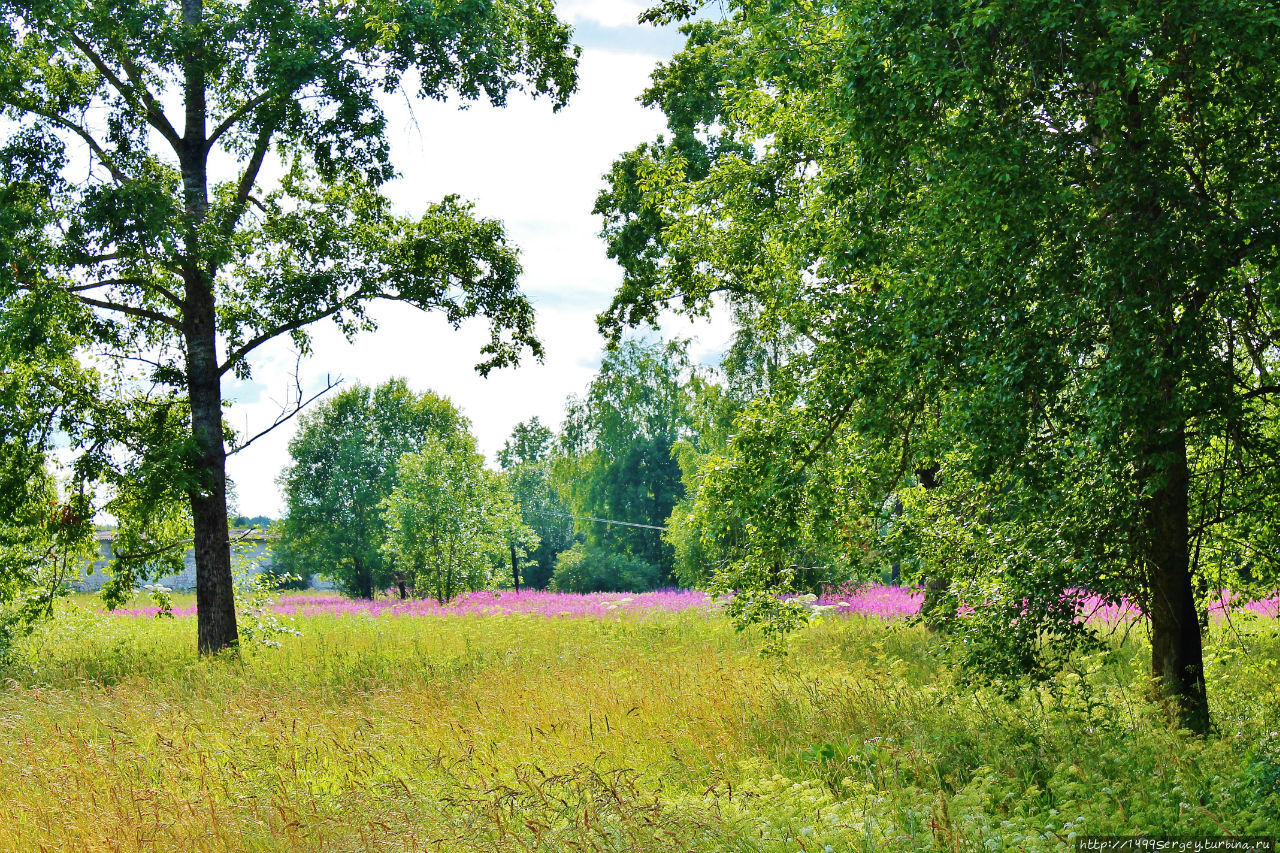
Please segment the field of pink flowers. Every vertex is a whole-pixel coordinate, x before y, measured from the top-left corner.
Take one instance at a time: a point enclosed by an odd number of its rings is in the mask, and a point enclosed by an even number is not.
[[[339,595],[296,594],[281,597],[274,606],[281,615],[298,616],[355,614],[369,616],[500,615],[523,614],[539,616],[606,616],[627,612],[674,612],[697,609],[708,610],[717,606],[703,591],[666,589],[644,593],[564,593],[534,590],[510,591],[482,591],[466,593],[444,606],[431,599],[380,598],[373,600],[352,600]],[[924,595],[917,588],[876,585],[828,591],[808,602],[825,615],[857,615],[893,619],[918,615]],[[1211,615],[1219,616],[1245,610],[1272,619],[1280,615],[1280,595],[1252,602],[1237,601],[1226,593],[1210,607]],[[1109,603],[1096,596],[1081,595],[1081,613],[1089,619],[1112,622],[1135,617],[1136,607]],[[137,616],[156,616],[157,607],[117,609],[116,615]],[[196,611],[194,605],[173,607],[173,616],[190,616]]]

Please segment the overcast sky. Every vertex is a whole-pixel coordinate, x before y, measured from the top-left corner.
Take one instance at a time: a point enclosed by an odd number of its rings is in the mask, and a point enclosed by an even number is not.
[[[566,396],[583,391],[599,365],[602,346],[593,317],[607,306],[621,276],[598,236],[600,220],[590,212],[605,173],[616,156],[657,135],[663,128],[662,115],[637,103],[655,65],[677,51],[684,40],[675,29],[635,24],[646,3],[629,0],[571,0],[558,4],[561,16],[570,21],[582,50],[579,89],[564,109],[553,114],[549,102],[514,96],[502,110],[477,103],[462,111],[457,103],[409,102],[403,97],[388,103],[393,159],[402,176],[386,189],[401,214],[420,215],[428,204],[452,192],[475,203],[478,215],[504,221],[509,237],[520,249],[524,271],[522,287],[537,310],[537,332],[546,349],[546,359],[480,377],[473,369],[487,335],[482,322],[454,331],[441,318],[388,302],[372,309],[380,328],[348,342],[329,324],[314,327],[314,353],[302,361],[302,379],[307,390],[322,388],[326,375],[371,386],[400,375],[418,392],[429,389],[448,397],[470,418],[481,449],[491,460],[516,423],[536,415],[553,427],[560,422]],[[227,417],[240,434],[251,434],[274,421],[291,386],[296,357],[287,339],[256,352],[251,382],[227,381],[223,394],[235,403]],[[275,481],[288,459],[287,444],[297,425],[290,422],[228,460],[235,491],[234,513],[280,517],[284,505]],[[672,320],[665,330],[694,340],[694,356],[712,362],[728,338],[728,326]]]

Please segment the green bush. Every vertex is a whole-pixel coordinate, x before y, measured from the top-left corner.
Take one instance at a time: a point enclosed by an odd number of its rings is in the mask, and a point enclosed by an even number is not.
[[[610,553],[583,543],[578,543],[558,556],[551,584],[554,590],[564,592],[642,592],[656,588],[661,583],[661,570],[659,566],[632,555]]]

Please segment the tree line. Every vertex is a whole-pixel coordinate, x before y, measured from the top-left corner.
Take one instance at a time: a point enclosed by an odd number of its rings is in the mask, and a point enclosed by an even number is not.
[[[430,392],[414,393],[402,379],[373,388],[358,386],[342,391],[304,415],[289,447],[290,463],[279,479],[287,507],[274,560],[277,570],[305,576],[317,573],[337,582],[346,593],[367,599],[388,590],[403,597],[412,593],[447,601],[460,592],[500,585],[576,592],[642,591],[683,582],[676,551],[663,535],[664,524],[684,495],[679,448],[697,440],[691,366],[684,344],[630,340],[605,355],[600,369],[583,396],[570,399],[558,434],[534,418],[517,425],[497,456],[499,471],[485,468],[467,421],[449,401]]]

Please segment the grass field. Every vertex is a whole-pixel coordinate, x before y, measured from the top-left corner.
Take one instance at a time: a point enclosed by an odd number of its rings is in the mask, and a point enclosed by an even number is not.
[[[1210,691],[1218,734],[1202,741],[1171,731],[1147,697],[1143,641],[1134,638],[1065,672],[1056,682],[1013,699],[959,683],[921,629],[874,617],[829,618],[797,637],[786,659],[761,659],[754,641],[708,610],[608,610],[602,615],[401,615],[318,611],[295,618],[302,636],[211,663],[194,658],[194,618],[166,620],[101,615],[86,600],[71,603],[59,621],[25,645],[0,694],[0,850],[613,851],[1062,850],[1079,834],[1280,834],[1280,639],[1273,618],[1214,628],[1210,642]]]

